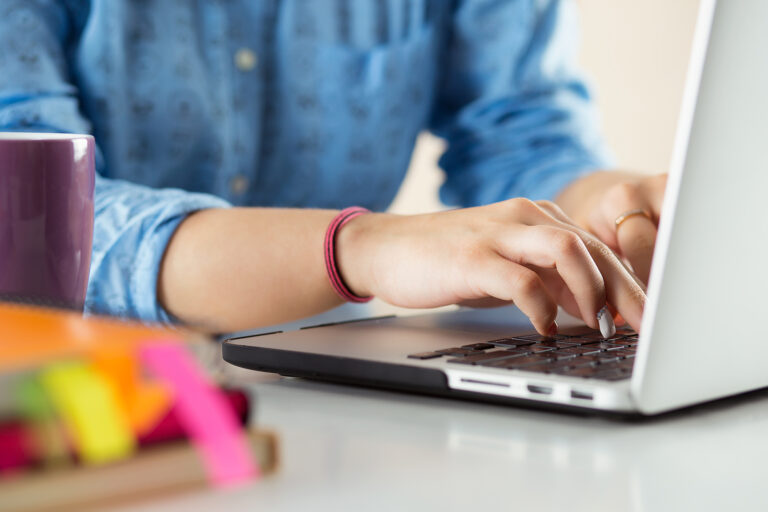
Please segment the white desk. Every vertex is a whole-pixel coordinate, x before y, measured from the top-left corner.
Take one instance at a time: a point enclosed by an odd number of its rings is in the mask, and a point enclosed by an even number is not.
[[[259,424],[276,428],[281,435],[283,464],[276,474],[254,484],[228,491],[203,491],[146,503],[123,510],[160,511],[264,510],[268,511],[337,510],[413,510],[620,511],[768,511],[768,391],[645,422],[625,422],[347,387],[249,372],[244,379],[258,394],[257,416]]]

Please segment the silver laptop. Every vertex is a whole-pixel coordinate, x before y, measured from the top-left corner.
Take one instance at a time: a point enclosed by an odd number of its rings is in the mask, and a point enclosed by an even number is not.
[[[700,10],[675,148],[658,234],[641,334],[624,329],[608,341],[572,319],[560,317],[561,335],[548,339],[535,334],[526,318],[514,307],[491,310],[464,310],[441,314],[371,319],[266,335],[229,338],[223,345],[224,360],[246,368],[331,381],[464,398],[621,413],[651,415],[768,386],[768,338],[761,326],[768,308],[768,209],[764,205],[768,196],[768,47],[768,2],[761,0],[703,1]]]

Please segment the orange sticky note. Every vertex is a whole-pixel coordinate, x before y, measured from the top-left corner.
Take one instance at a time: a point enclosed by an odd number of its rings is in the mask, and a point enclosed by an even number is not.
[[[94,369],[100,373],[113,387],[119,404],[123,409],[131,427],[137,435],[142,435],[157,424],[170,408],[172,403],[172,398],[170,390],[166,385],[156,381],[149,381],[142,376],[138,359],[135,350],[125,347],[103,347],[92,352],[91,361]]]
[[[75,361],[51,365],[42,371],[40,379],[55,408],[62,419],[74,442],[77,453],[85,463],[97,464],[121,459],[131,454],[136,446],[135,438],[122,408],[119,404],[112,386],[97,372],[84,362]]]
[[[95,316],[85,317],[80,312],[71,312],[6,303],[0,303],[0,371],[33,368],[45,363],[66,358],[80,358],[104,346],[106,342],[115,347],[126,347],[134,349],[146,339],[161,338],[173,338],[178,340],[196,336],[191,333],[185,333],[162,326],[149,326],[135,322],[128,322],[112,318]]]
[[[166,414],[172,404],[172,393],[167,386],[161,383],[149,381],[141,383],[134,394],[128,410],[128,416],[135,433],[140,436],[151,430]]]

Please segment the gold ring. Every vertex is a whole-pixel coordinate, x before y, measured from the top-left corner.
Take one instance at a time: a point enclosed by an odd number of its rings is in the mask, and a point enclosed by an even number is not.
[[[645,217],[650,220],[652,219],[650,215],[646,210],[639,208],[635,209],[632,209],[625,212],[618,216],[614,221],[615,227],[617,231],[621,224],[631,217],[640,215]]]

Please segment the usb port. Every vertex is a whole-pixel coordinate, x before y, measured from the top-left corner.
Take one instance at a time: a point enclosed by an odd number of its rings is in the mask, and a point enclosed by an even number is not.
[[[548,386],[534,385],[530,384],[527,387],[528,391],[532,393],[543,394],[551,394],[553,390],[553,388]]]
[[[571,390],[571,397],[577,399],[589,400],[593,400],[593,393],[589,392],[575,390]]]

